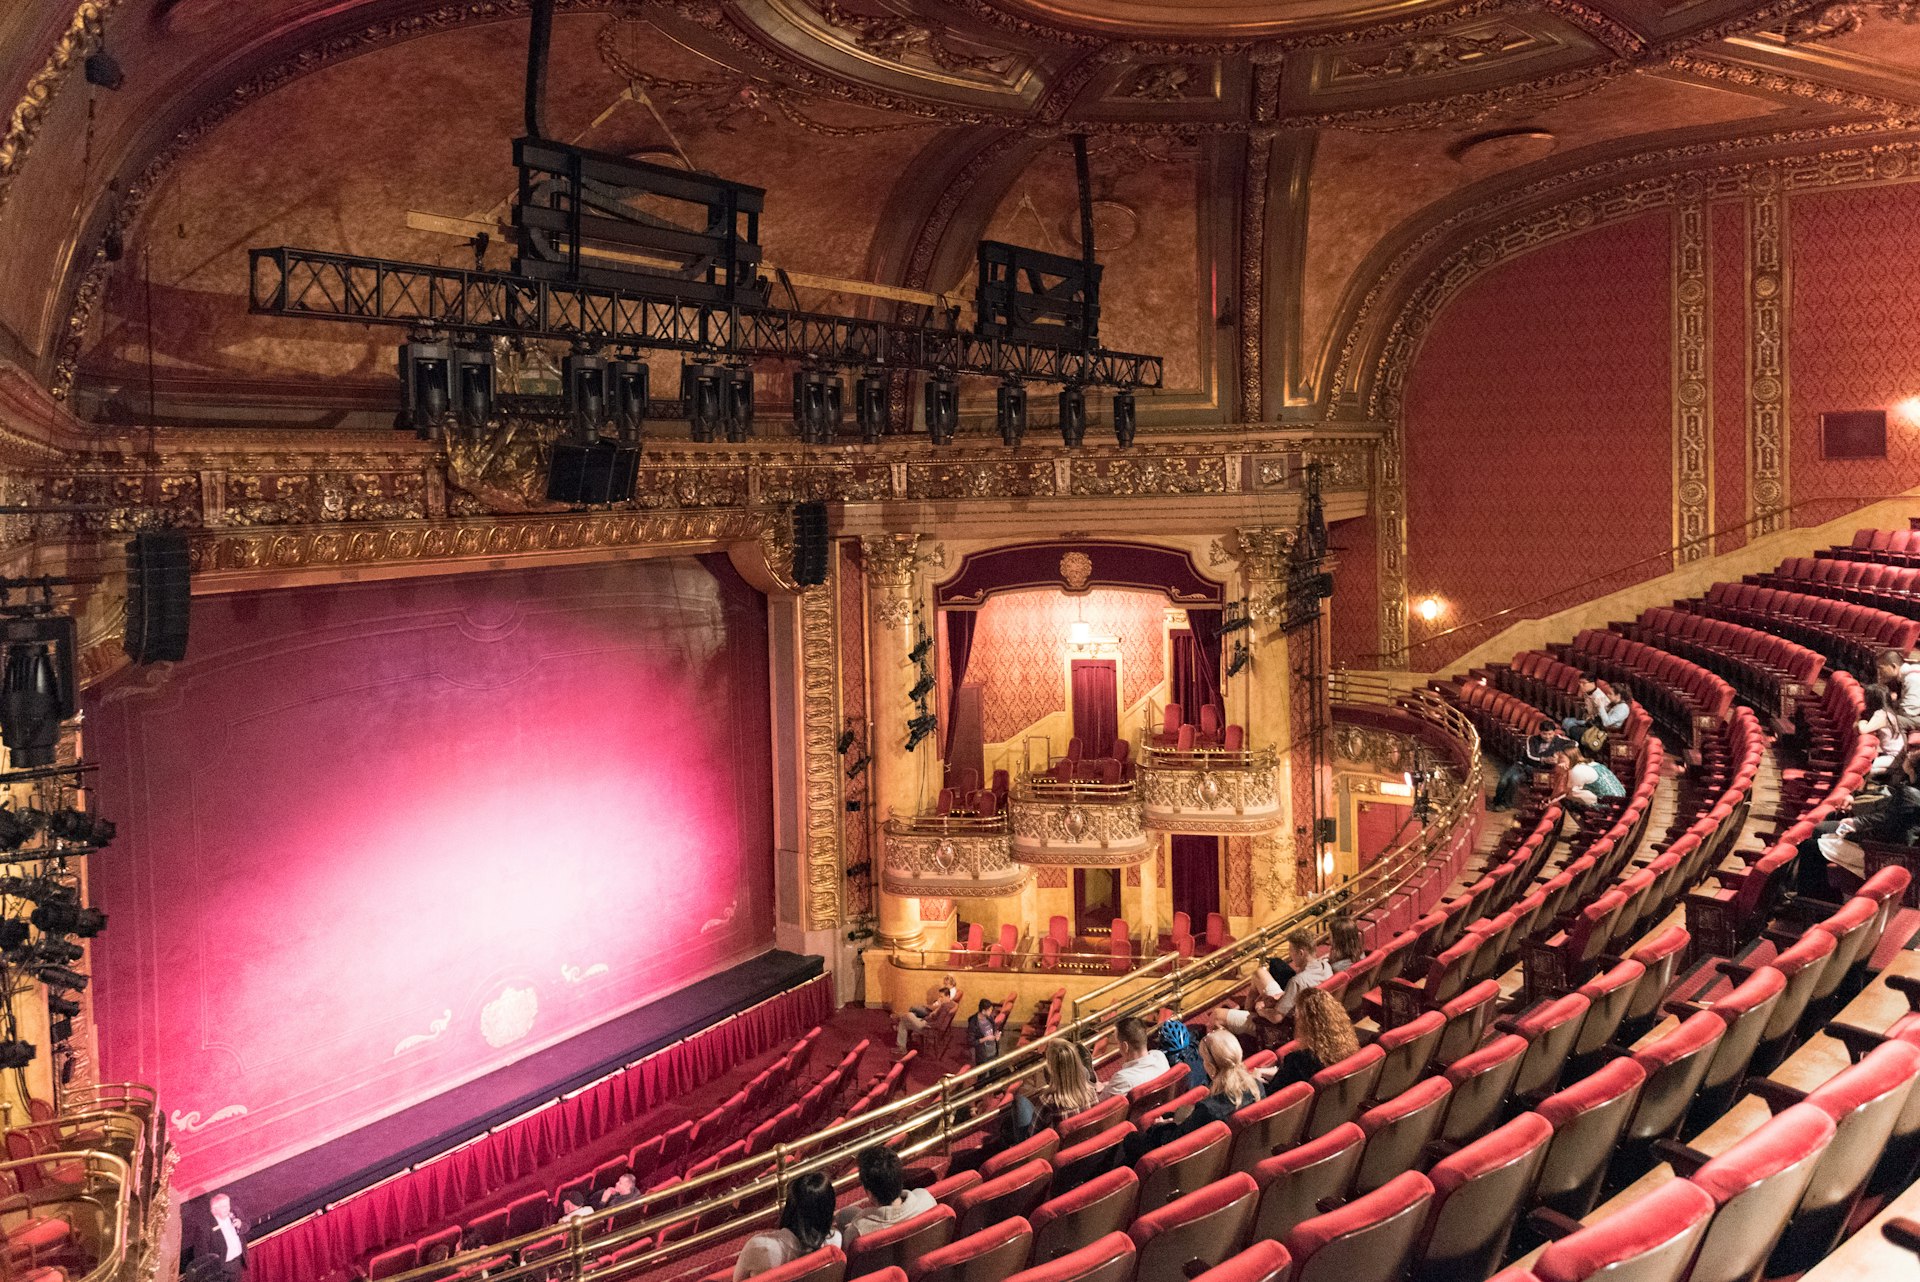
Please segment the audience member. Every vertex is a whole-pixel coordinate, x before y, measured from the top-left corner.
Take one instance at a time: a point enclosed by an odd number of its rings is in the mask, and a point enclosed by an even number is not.
[[[247,1224],[234,1209],[227,1193],[216,1193],[209,1201],[204,1212],[196,1215],[197,1223],[190,1223],[183,1233],[186,1248],[182,1257],[183,1275],[215,1282],[244,1282],[248,1271],[246,1244]]]
[[[1894,696],[1886,686],[1876,684],[1863,687],[1867,717],[1858,723],[1860,733],[1874,735],[1877,742],[1877,754],[1868,772],[1874,779],[1884,779],[1897,758],[1904,749],[1906,732],[1900,725]]]
[[[1633,706],[1631,689],[1625,681],[1613,682],[1611,700],[1599,719],[1599,726],[1610,734],[1622,732],[1630,718]]]
[[[1577,739],[1586,728],[1599,723],[1610,703],[1605,687],[1593,679],[1583,677],[1578,682],[1576,700],[1576,712],[1562,720],[1561,727],[1568,736]]]
[[[611,1207],[621,1205],[639,1196],[636,1177],[630,1169],[621,1171],[614,1184],[601,1193],[599,1200],[602,1207]]]
[[[1799,843],[1795,869],[1798,893],[1808,897],[1825,898],[1830,893],[1827,865],[1838,866],[1858,880],[1865,877],[1865,853],[1860,841],[1906,846],[1920,845],[1920,783],[1916,783],[1916,770],[1920,768],[1920,752],[1904,752],[1889,770],[1888,789],[1882,797],[1856,801],[1851,814],[1841,820],[1829,820],[1817,825],[1812,836]]]
[[[1521,757],[1509,765],[1497,784],[1489,808],[1496,810],[1512,810],[1520,792],[1536,772],[1551,769],[1553,755],[1564,741],[1559,737],[1552,719],[1543,717],[1535,731],[1524,743]]]
[[[563,1224],[569,1221],[587,1218],[595,1213],[590,1201],[583,1202],[569,1194],[564,1194],[561,1198],[562,1211],[558,1221]]]
[[[946,974],[940,983],[929,989],[923,1004],[911,1006],[898,1020],[896,1029],[897,1051],[903,1055],[907,1051],[911,1037],[926,1027],[935,1014],[948,1007],[957,1007],[961,991],[953,975]]]
[[[1209,1089],[1206,1097],[1177,1118],[1164,1118],[1123,1141],[1123,1158],[1130,1166],[1153,1149],[1177,1139],[1215,1121],[1224,1121],[1240,1108],[1261,1099],[1260,1083],[1245,1067],[1240,1042],[1231,1032],[1222,1029],[1211,1032],[1199,1042],[1199,1055],[1208,1077]]]
[[[994,1003],[989,999],[981,999],[975,1013],[967,1022],[968,1039],[972,1054],[972,1062],[976,1067],[986,1063],[998,1056],[999,1032],[994,1014]]]
[[[1565,751],[1568,768],[1566,795],[1571,803],[1584,808],[1591,808],[1605,800],[1625,797],[1625,787],[1610,768],[1600,761],[1587,759],[1579,745],[1571,745]]]
[[[1909,733],[1920,731],[1920,665],[1909,661],[1907,653],[1896,648],[1881,651],[1876,660],[1876,674],[1879,684],[1887,688],[1900,729]]]
[[[1098,1085],[1078,1047],[1062,1038],[1047,1044],[1039,1086],[1033,1093],[1033,1100],[1038,1116],[1035,1122],[1040,1129],[1052,1127],[1094,1105],[1100,1097]]]
[[[1125,1094],[1167,1072],[1171,1065],[1164,1053],[1149,1047],[1150,1031],[1147,1024],[1136,1017],[1127,1016],[1117,1024],[1116,1034],[1121,1046],[1121,1064],[1099,1089],[1099,1096],[1103,1099]]]
[[[857,1160],[860,1183],[873,1201],[873,1205],[842,1210],[836,1217],[845,1248],[850,1249],[862,1233],[873,1231],[933,1210],[937,1202],[925,1188],[906,1189],[900,1160],[893,1150],[883,1145],[874,1145],[860,1151]]]
[[[1297,1082],[1308,1081],[1321,1070],[1358,1052],[1359,1044],[1353,1025],[1341,1001],[1334,994],[1313,990],[1302,994],[1294,1012],[1294,1040],[1299,1046],[1283,1056],[1267,1087],[1269,1091]]]
[[[1286,965],[1278,972],[1288,977],[1283,982],[1276,979],[1271,966],[1257,968],[1253,974],[1252,1010],[1229,1007],[1218,1008],[1210,1020],[1211,1027],[1251,1037],[1263,1048],[1276,1047],[1284,1041],[1286,1024],[1301,993],[1317,988],[1334,974],[1333,966],[1318,954],[1313,935],[1304,930],[1297,930],[1288,936],[1289,953]]]
[[[735,1282],[772,1270],[827,1246],[840,1246],[842,1238],[834,1226],[836,1196],[830,1180],[823,1172],[809,1172],[799,1177],[789,1186],[778,1229],[771,1232],[755,1235],[747,1240],[735,1264],[733,1276]]]
[[[1332,917],[1328,926],[1330,945],[1328,960],[1333,973],[1338,974],[1348,969],[1364,955],[1365,947],[1361,933],[1356,923],[1343,914]]]
[[[1170,1066],[1183,1064],[1188,1069],[1190,1087],[1206,1084],[1207,1076],[1190,1029],[1177,1014],[1171,1014],[1157,1026],[1152,1036],[1152,1045],[1166,1055]]]

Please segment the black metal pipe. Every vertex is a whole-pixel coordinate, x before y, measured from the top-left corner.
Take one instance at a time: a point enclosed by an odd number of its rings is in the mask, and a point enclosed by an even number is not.
[[[1090,178],[1090,167],[1086,134],[1075,134],[1073,140],[1080,213],[1083,273],[1082,308],[1082,332],[1084,336],[1084,346],[1090,349],[1094,342],[1095,329],[1092,314],[1093,282],[1096,265],[1094,224]]]
[[[543,140],[542,111],[554,6],[553,0],[531,0],[525,92],[524,121],[527,137]]]

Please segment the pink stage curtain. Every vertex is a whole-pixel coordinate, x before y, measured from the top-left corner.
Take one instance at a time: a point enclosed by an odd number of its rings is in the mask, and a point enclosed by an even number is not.
[[[1072,721],[1074,735],[1080,739],[1083,759],[1111,757],[1113,744],[1118,734],[1118,698],[1115,663],[1110,660],[1073,660],[1072,665]]]
[[[564,1167],[567,1156],[635,1121],[662,1102],[685,1095],[744,1063],[824,1022],[833,1013],[832,976],[822,975],[613,1073],[573,1095],[552,1102],[464,1146],[425,1163],[249,1246],[250,1282],[314,1282],[439,1225],[465,1218],[476,1203],[547,1166],[554,1166],[556,1179],[579,1174]]]
[[[1219,911],[1220,904],[1219,875],[1219,838],[1213,835],[1173,834],[1170,846],[1171,874],[1171,897],[1174,910],[1186,912],[1195,933],[1204,932],[1208,914]]]

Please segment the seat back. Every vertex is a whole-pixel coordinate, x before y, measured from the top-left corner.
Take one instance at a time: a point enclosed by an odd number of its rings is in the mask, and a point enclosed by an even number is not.
[[[1318,1138],[1307,1141],[1259,1162],[1251,1173],[1262,1190],[1255,1232],[1257,1238],[1284,1240],[1297,1225],[1319,1214],[1318,1204],[1325,1199],[1344,1197],[1351,1187],[1364,1150],[1366,1135],[1356,1123],[1346,1123]]]
[[[1458,1278],[1487,1278],[1504,1258],[1514,1225],[1522,1218],[1554,1131],[1539,1114],[1525,1113],[1436,1163],[1427,1174],[1435,1190],[1430,1224],[1411,1275],[1413,1282],[1451,1282]]]
[[[1592,1209],[1616,1145],[1636,1105],[1646,1079],[1645,1069],[1631,1057],[1612,1061],[1543,1101],[1536,1111],[1554,1128],[1535,1194],[1540,1205],[1577,1219]]]
[[[1713,1054],[1727,1028],[1719,1017],[1703,1011],[1689,1017],[1656,1041],[1631,1056],[1645,1071],[1647,1077],[1624,1134],[1627,1139],[1646,1141],[1667,1137],[1678,1129],[1712,1061]]]
[[[1453,1087],[1442,1129],[1442,1138],[1449,1142],[1463,1142],[1481,1135],[1499,1119],[1529,1045],[1524,1038],[1511,1034],[1501,1036],[1449,1066],[1444,1074]]]
[[[1090,1177],[1112,1167],[1121,1148],[1136,1129],[1131,1123],[1123,1121],[1113,1126],[1086,1136],[1073,1145],[1059,1149],[1050,1160],[1054,1170],[1054,1186],[1062,1190],[1074,1187]]]
[[[1057,1124],[1056,1129],[1063,1146],[1075,1144],[1096,1133],[1126,1119],[1128,1108],[1126,1098],[1115,1096],[1100,1101],[1091,1107],[1062,1120]]]
[[[1152,1211],[1215,1181],[1226,1173],[1232,1141],[1231,1131],[1225,1122],[1211,1122],[1170,1143],[1151,1150],[1140,1159],[1135,1168],[1141,1182],[1139,1209],[1142,1213]]]
[[[1315,1138],[1352,1119],[1371,1095],[1385,1055],[1377,1044],[1361,1047],[1359,1052],[1323,1069],[1311,1079],[1315,1095],[1305,1130],[1306,1138]]]
[[[1680,1282],[1692,1261],[1715,1206],[1704,1191],[1686,1180],[1673,1180],[1644,1197],[1546,1247],[1532,1269],[1541,1282],[1578,1282],[1603,1277],[1609,1282]]]
[[[841,1282],[847,1271],[848,1257],[837,1247],[827,1246],[757,1276],[763,1282]]]
[[[921,1256],[913,1276],[916,1282],[998,1282],[1026,1267],[1029,1262],[1034,1236],[1028,1220],[1016,1215],[1005,1218]]]
[[[1514,1083],[1514,1091],[1522,1096],[1553,1089],[1557,1084],[1591,1003],[1575,991],[1550,1001],[1516,1021],[1512,1027],[1530,1043]]]
[[[1426,1079],[1362,1114],[1357,1123],[1368,1137],[1355,1182],[1356,1192],[1367,1193],[1383,1186],[1400,1173],[1416,1168],[1424,1148],[1437,1136],[1452,1087],[1444,1076]]]
[[[1861,1060],[1809,1093],[1802,1103],[1820,1110],[1835,1123],[1835,1134],[1822,1153],[1784,1236],[1769,1263],[1768,1273],[1799,1271],[1825,1255],[1840,1237],[1873,1169],[1879,1160],[1920,1070],[1920,1050],[1903,1040],[1883,1042]]]
[[[1258,1163],[1298,1142],[1304,1129],[1313,1098],[1313,1088],[1306,1082],[1295,1082],[1275,1091],[1259,1101],[1235,1111],[1226,1122],[1234,1136],[1228,1164],[1230,1170],[1252,1172]]]
[[[1717,1046],[1701,1083],[1698,1117],[1717,1116],[1732,1102],[1732,1097],[1745,1076],[1748,1064],[1786,986],[1785,976],[1770,966],[1761,966],[1735,988],[1712,1003],[1709,1011],[1724,1022],[1727,1028]]]
[[[1125,1232],[1108,1233],[1068,1254],[1043,1262],[1036,1262],[1032,1267],[1008,1277],[1005,1282],[1132,1282],[1135,1273],[1136,1253],[1132,1240]]]
[[[899,1267],[912,1274],[922,1256],[953,1241],[957,1219],[956,1212],[950,1205],[936,1205],[932,1210],[888,1226],[859,1235],[847,1251],[848,1273],[855,1277],[889,1267]]]
[[[1163,1207],[1138,1217],[1129,1231],[1138,1253],[1136,1282],[1187,1282],[1201,1268],[1214,1266],[1239,1251],[1246,1242],[1259,1197],[1259,1189],[1252,1177],[1244,1173],[1232,1173]]]
[[[1711,1196],[1717,1207],[1691,1275],[1691,1282],[1738,1282],[1755,1276],[1780,1238],[1811,1179],[1819,1157],[1836,1132],[1833,1120],[1817,1106],[1793,1105],[1701,1167],[1689,1178]]]
[[[1138,1177],[1130,1167],[1119,1166],[1039,1205],[1028,1218],[1035,1234],[1033,1259],[1038,1264],[1070,1255],[1130,1225],[1135,1217],[1139,1186]]]
[[[1577,990],[1590,1004],[1571,1048],[1570,1059],[1577,1063],[1597,1053],[1611,1041],[1625,1016],[1646,970],[1642,963],[1628,958],[1594,977]]]
[[[1058,1132],[1046,1127],[1020,1143],[1002,1151],[982,1164],[979,1170],[984,1179],[990,1180],[1036,1159],[1049,1162],[1059,1150]]]
[[[1434,1057],[1446,1028],[1446,1017],[1438,1010],[1425,1012],[1406,1023],[1382,1033],[1376,1042],[1385,1055],[1373,1092],[1375,1098],[1385,1100],[1399,1094],[1424,1076]]]
[[[1289,1236],[1285,1244],[1295,1260],[1294,1282],[1399,1282],[1408,1269],[1430,1208],[1434,1188],[1426,1176],[1408,1170],[1381,1187],[1334,1210],[1302,1222]]]
[[[1004,1219],[1024,1216],[1048,1198],[1054,1169],[1045,1159],[1034,1159],[961,1192],[953,1201],[958,1218],[955,1233],[965,1237]],[[1015,1268],[1024,1267],[1024,1258]]]
[[[1130,1120],[1138,1121],[1143,1115],[1170,1101],[1188,1088],[1189,1071],[1184,1064],[1174,1064],[1166,1072],[1134,1088],[1127,1093],[1128,1113]]]

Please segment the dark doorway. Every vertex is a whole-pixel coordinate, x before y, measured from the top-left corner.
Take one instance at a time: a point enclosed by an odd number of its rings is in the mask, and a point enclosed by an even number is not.
[[[1121,884],[1119,870],[1103,868],[1076,868],[1074,874],[1074,921],[1076,934],[1084,935],[1094,930],[1105,931],[1114,919],[1122,915],[1120,901]]]
[[[1080,739],[1083,758],[1094,759],[1112,756],[1114,743],[1118,735],[1118,702],[1116,661],[1111,660],[1072,660],[1071,668],[1072,720],[1074,736]]]
[[[1220,911],[1220,837],[1207,835],[1175,834],[1170,837],[1170,890],[1173,911],[1187,913],[1195,934],[1203,934],[1209,914]]]

